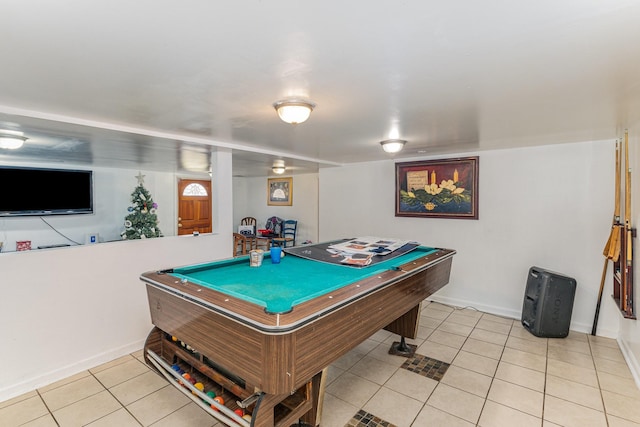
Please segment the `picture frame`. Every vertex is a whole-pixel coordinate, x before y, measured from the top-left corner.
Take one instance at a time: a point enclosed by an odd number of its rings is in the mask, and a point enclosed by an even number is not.
[[[292,202],[293,186],[292,177],[287,177],[285,178],[268,178],[267,193],[267,205],[272,206],[291,206]]]
[[[396,163],[395,212],[395,217],[422,217],[429,218],[478,219],[478,192],[479,156],[470,157]]]

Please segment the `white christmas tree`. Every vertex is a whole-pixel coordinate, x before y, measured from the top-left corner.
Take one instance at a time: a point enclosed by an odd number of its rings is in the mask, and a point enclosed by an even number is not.
[[[121,234],[122,239],[138,239],[158,237],[163,237],[158,225],[158,219],[156,213],[158,205],[154,202],[150,193],[144,186],[144,176],[140,173],[136,177],[138,180],[138,184],[131,195],[131,206],[128,207],[129,214],[125,218],[125,229]]]

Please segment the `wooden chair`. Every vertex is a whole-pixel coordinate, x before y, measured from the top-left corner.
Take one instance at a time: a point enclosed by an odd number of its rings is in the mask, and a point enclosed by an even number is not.
[[[264,246],[264,243],[260,241],[257,237],[257,222],[256,218],[252,217],[245,217],[241,219],[240,226],[253,226],[253,236],[245,236],[247,240],[247,250],[249,251],[253,249],[257,249],[260,245]]]
[[[297,220],[284,220],[282,227],[282,232],[281,237],[277,237],[272,239],[272,243],[278,246],[285,247],[290,246],[295,246],[296,235],[297,229]]]
[[[237,256],[246,255],[247,253],[248,244],[247,239],[244,235],[234,232],[233,235],[234,240],[233,255],[235,257]]]
[[[254,227],[254,232],[256,232],[257,221],[256,218],[252,217],[246,217],[241,219],[240,225],[249,225]]]

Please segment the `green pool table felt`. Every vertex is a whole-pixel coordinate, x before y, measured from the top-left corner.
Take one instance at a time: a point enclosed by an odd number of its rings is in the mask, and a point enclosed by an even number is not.
[[[414,250],[397,257],[362,268],[313,261],[290,255],[284,256],[279,264],[273,264],[267,252],[260,267],[250,267],[248,256],[227,260],[174,269],[170,274],[180,279],[185,279],[191,282],[262,306],[270,313],[284,313],[290,311],[296,305],[330,292],[362,279],[396,267],[435,252],[437,249],[419,246]]]

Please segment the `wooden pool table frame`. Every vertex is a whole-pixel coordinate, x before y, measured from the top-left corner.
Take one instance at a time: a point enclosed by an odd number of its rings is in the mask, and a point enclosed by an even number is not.
[[[449,280],[454,249],[439,249],[433,253],[401,265],[398,270],[387,270],[296,306],[291,312],[277,315],[266,313],[263,307],[160,272],[147,272],[140,276],[146,284],[152,323],[159,329],[188,343],[221,367],[242,378],[249,389],[259,390],[269,395],[285,397],[307,384],[330,364],[382,328],[409,338],[416,338],[421,302],[447,284]],[[271,423],[261,416],[253,425],[267,425]]]

